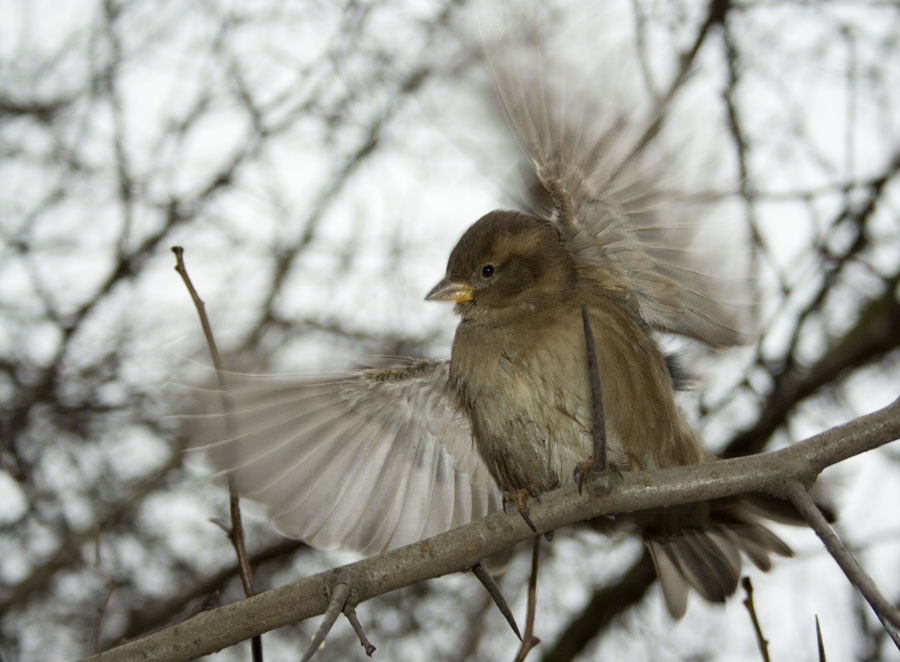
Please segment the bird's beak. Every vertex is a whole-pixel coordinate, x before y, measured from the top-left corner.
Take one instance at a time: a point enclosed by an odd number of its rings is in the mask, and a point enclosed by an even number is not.
[[[473,296],[473,289],[470,285],[456,281],[451,280],[449,276],[443,279],[429,292],[425,298],[426,301],[452,301],[460,303],[472,300]]]

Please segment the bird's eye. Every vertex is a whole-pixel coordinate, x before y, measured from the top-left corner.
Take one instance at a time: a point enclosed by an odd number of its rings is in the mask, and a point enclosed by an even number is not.
[[[485,265],[482,269],[481,273],[483,278],[489,278],[493,275],[494,271],[494,266],[490,265]]]

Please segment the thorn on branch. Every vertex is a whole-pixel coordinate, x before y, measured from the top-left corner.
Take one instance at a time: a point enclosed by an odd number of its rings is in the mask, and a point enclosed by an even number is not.
[[[596,349],[590,323],[587,307],[583,304],[581,309],[586,350],[588,372],[591,395],[591,411],[592,455],[587,461],[578,463],[573,474],[580,495],[585,478],[590,478],[589,483],[593,492],[599,494],[608,493],[614,484],[615,479],[622,478],[616,467],[608,463],[606,430],[598,363]]]
[[[589,380],[591,392],[592,416],[593,463],[591,470],[595,472],[602,472],[607,470],[607,458],[605,420],[602,401],[602,394],[599,375],[598,363],[593,335],[591,330],[589,316],[586,305],[582,304],[582,316],[586,346]]]
[[[351,592],[351,588],[349,584],[343,583],[339,583],[332,587],[328,606],[321,623],[314,635],[309,648],[301,659],[301,662],[308,662],[320,648],[342,610]]]
[[[472,567],[472,572],[478,579],[485,588],[495,604],[498,608],[517,637],[521,641],[522,637],[507,601],[495,579],[480,561]]]
[[[208,518],[208,521],[212,523],[222,529],[229,538],[231,537],[231,528],[225,520],[221,518]]]
[[[818,662],[827,662],[822,634],[818,617],[816,614],[815,619],[817,639]]]

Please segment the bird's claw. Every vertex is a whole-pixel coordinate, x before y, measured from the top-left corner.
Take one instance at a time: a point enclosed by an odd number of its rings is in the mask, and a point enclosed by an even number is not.
[[[589,475],[593,467],[593,455],[586,460],[577,463],[573,471],[573,478],[577,486],[579,494],[580,496],[582,494],[582,490],[585,478]]]
[[[540,504],[540,500],[536,491],[532,489],[526,489],[524,488],[517,491],[506,491],[503,495],[502,504],[504,512],[507,512],[506,508],[507,502],[514,502],[520,515],[533,532],[538,532],[530,517],[527,504],[529,498],[534,497]]]

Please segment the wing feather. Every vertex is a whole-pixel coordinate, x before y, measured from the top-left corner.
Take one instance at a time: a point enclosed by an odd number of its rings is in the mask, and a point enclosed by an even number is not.
[[[656,107],[644,113],[623,104],[618,90],[602,90],[591,80],[588,85],[574,86],[566,82],[567,69],[557,66],[533,36],[516,44],[510,29],[499,42],[485,44],[486,55],[495,80],[498,100],[530,163],[534,182],[528,186],[535,210],[551,208],[545,216],[556,223],[580,264],[598,267],[631,294],[641,317],[655,328],[694,337],[717,347],[750,342],[758,336],[755,327],[756,304],[747,278],[750,263],[748,250],[716,252],[713,239],[738,243],[734,232],[722,237],[722,225],[697,214],[698,206],[666,194],[669,171],[678,169],[681,163],[669,153],[654,149],[663,118]]]
[[[267,515],[281,532],[322,548],[345,548],[369,555],[417,541],[481,517],[500,508],[500,492],[475,447],[469,421],[449,388],[448,362],[410,360],[400,367],[369,369],[347,377],[314,381],[299,378],[226,374],[227,392],[209,391],[214,399],[226,394],[229,411],[197,418],[218,425],[215,441],[195,444],[192,450],[202,453],[217,475],[229,476],[241,495],[265,505]]]

